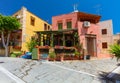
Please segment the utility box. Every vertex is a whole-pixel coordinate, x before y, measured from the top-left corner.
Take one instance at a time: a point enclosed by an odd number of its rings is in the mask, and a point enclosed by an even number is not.
[[[38,60],[38,49],[37,48],[33,48],[32,53],[32,59],[34,60]]]

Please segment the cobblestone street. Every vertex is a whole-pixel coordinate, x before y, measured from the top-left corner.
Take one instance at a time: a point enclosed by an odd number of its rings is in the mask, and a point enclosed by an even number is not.
[[[59,65],[69,68],[74,69],[74,70],[86,72],[97,76],[100,76],[100,74],[105,73],[109,73],[114,70],[114,69],[118,67],[118,66],[116,65],[120,63],[115,60],[117,59],[102,59],[100,60],[90,60],[76,61],[72,61],[58,62],[54,63],[57,65]]]
[[[109,72],[116,68],[117,67],[116,63],[117,64],[116,60],[105,59],[101,60],[82,61],[74,61],[56,62],[47,62],[41,61],[29,60],[18,58],[7,58],[2,57],[0,58],[0,62],[2,62],[3,60],[4,63],[0,63],[0,67],[1,66],[5,68],[13,74],[23,80],[24,82],[29,83],[105,83],[104,80],[101,79],[101,75],[100,77],[99,74],[101,72]]]

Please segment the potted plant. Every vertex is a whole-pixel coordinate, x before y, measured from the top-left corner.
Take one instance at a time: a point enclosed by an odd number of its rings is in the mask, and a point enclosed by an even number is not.
[[[79,60],[80,59],[82,58],[81,54],[82,55],[78,50],[75,50],[75,56],[77,56]]]
[[[49,60],[51,61],[55,61],[56,57],[56,55],[54,51],[52,52],[50,52],[49,55]]]

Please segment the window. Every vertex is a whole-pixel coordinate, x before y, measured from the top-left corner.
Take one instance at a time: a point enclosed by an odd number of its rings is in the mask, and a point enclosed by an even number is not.
[[[62,23],[58,23],[58,30],[62,30],[63,24]]]
[[[72,27],[72,23],[73,22],[69,21],[67,23],[67,29],[71,29]]]
[[[30,24],[33,26],[35,26],[35,18],[31,16],[31,19]]]
[[[102,33],[103,35],[107,34],[107,29],[102,29]]]
[[[108,46],[107,47],[107,42],[103,42],[102,44],[102,48],[107,48]]]
[[[48,26],[48,30],[50,30],[50,26]]]
[[[47,31],[47,24],[44,24],[44,31]]]

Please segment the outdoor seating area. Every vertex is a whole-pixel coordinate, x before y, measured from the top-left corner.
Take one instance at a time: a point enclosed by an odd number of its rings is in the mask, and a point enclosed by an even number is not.
[[[76,54],[75,52],[77,52],[75,50],[77,49],[75,47],[71,47],[59,46],[60,47],[56,46],[54,47],[50,47],[46,46],[48,47],[42,46],[37,46],[38,52],[39,50],[38,55],[40,60],[47,60],[51,61],[56,60],[56,61],[71,60],[79,60],[83,59],[83,54],[81,53]],[[50,50],[53,49],[53,51]]]
[[[51,60],[52,60],[51,57],[55,59],[54,60],[60,61],[65,60],[77,60],[81,59],[79,57],[75,55],[75,50],[79,50],[75,47],[78,47],[79,43],[77,42],[79,42],[77,29],[71,29],[67,30],[53,31],[41,31],[37,32],[39,31],[35,32],[37,33],[37,40],[39,45],[37,47],[39,52],[38,52],[40,56],[40,58],[41,60],[44,56],[45,55],[47,54],[49,56],[45,58]],[[50,51],[50,49],[53,49],[53,51]],[[52,52],[54,53],[51,53]],[[53,55],[54,54],[56,55]]]

